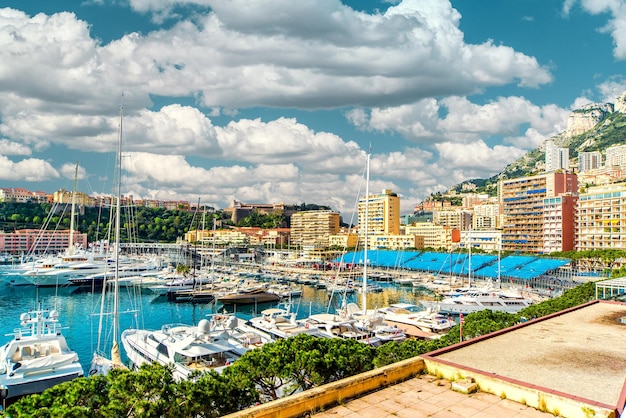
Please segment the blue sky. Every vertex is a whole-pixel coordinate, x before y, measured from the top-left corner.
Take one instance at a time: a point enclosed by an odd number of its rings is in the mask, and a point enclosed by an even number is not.
[[[75,164],[79,161],[79,190],[93,194],[111,194],[121,98],[124,94],[123,193],[142,198],[170,200],[181,199],[224,208],[234,199],[248,203],[316,203],[330,206],[349,219],[358,196],[362,194],[366,151],[372,149],[370,192],[390,189],[401,195],[402,213],[407,213],[425,197],[470,178],[488,178],[553,135],[565,131],[569,112],[589,102],[611,102],[625,90],[626,4],[616,0],[415,0],[402,2],[346,0],[218,0],[42,1],[4,0],[0,13],[0,181],[1,187],[23,187],[50,192],[72,188]]]

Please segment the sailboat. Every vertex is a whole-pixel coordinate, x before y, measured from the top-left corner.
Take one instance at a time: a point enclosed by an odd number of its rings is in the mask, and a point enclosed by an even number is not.
[[[119,326],[119,284],[120,254],[121,190],[121,155],[123,131],[123,104],[120,108],[120,116],[117,155],[117,177],[115,207],[115,236],[114,251],[115,255],[114,270],[114,277],[112,282],[113,294],[112,333],[113,338],[110,357],[101,352],[99,345],[100,345],[103,325],[103,319],[105,316],[104,308],[106,299],[107,287],[111,282],[103,279],[102,290],[100,318],[98,332],[98,346],[93,356],[89,371],[89,375],[99,374],[105,375],[114,368],[125,368],[121,359],[117,337]]]

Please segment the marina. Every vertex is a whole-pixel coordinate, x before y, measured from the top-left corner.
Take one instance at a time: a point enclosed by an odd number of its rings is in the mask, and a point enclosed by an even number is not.
[[[35,304],[38,299],[45,306],[58,311],[63,319],[63,332],[69,346],[77,353],[84,370],[88,370],[93,353],[96,349],[98,324],[100,316],[100,289],[92,291],[83,287],[73,286],[39,288],[34,286],[11,286],[11,275],[3,275],[0,290],[0,314],[9,319],[17,312],[27,312],[35,309]],[[120,288],[119,326],[122,331],[140,324],[142,329],[159,330],[163,325],[176,323],[196,325],[211,315],[226,313],[234,314],[239,318],[247,321],[254,317],[261,316],[263,310],[278,307],[282,302],[265,303],[225,304],[216,301],[195,303],[183,303],[170,300],[165,296],[154,293],[146,287],[136,286],[126,286]],[[300,296],[291,299],[291,310],[298,320],[317,314],[333,313],[340,307],[343,300],[343,293],[328,293],[327,289],[317,287],[314,281],[309,280],[307,284],[291,283],[300,290]],[[402,302],[416,304],[432,295],[408,286],[400,286],[390,281],[378,283],[382,291],[368,295],[368,309],[380,308],[389,304]],[[11,321],[1,321],[0,332],[4,335],[13,333],[15,326]],[[347,302],[356,302],[360,296],[359,292],[347,293]],[[278,282],[285,278],[274,273],[273,279],[265,279]],[[128,358],[125,352],[121,349],[122,359],[127,364]]]

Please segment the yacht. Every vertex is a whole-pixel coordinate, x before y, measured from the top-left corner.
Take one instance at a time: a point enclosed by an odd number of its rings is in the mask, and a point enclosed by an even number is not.
[[[303,333],[316,336],[321,336],[316,327],[311,328],[310,323],[308,327],[298,323],[296,318],[297,313],[291,310],[291,303],[284,307],[279,307],[262,310],[260,316],[252,317],[248,322],[251,326],[272,335],[274,339],[282,339],[291,337]]]
[[[457,296],[449,296],[440,301],[424,301],[423,304],[442,313],[455,315],[472,313],[487,309],[500,312],[515,313],[526,307],[530,306],[534,302],[533,299],[523,296],[521,292],[503,291],[495,289],[491,290],[478,290],[469,290]]]
[[[220,372],[239,358],[243,349],[231,341],[227,331],[228,325],[220,325],[222,321],[227,321],[227,315],[216,315],[209,319],[202,319],[197,326],[182,324],[166,324],[159,330],[126,329],[122,334],[121,339],[126,354],[134,366],[138,368],[141,364],[156,362],[166,365],[173,365],[173,376],[178,381],[188,379],[192,373],[212,370]]]
[[[402,327],[413,326],[425,332],[440,334],[448,331],[456,325],[456,322],[450,317],[430,308],[425,309],[421,306],[408,303],[398,303],[392,304],[385,308],[378,309],[388,323]]]
[[[301,325],[308,329],[312,328],[318,331],[323,337],[331,338],[352,339],[375,347],[381,345],[382,341],[371,332],[361,329],[356,326],[356,320],[328,313],[313,314],[307,318],[300,321]]]
[[[14,338],[0,348],[0,384],[8,389],[7,399],[16,399],[22,396],[39,393],[57,384],[81,377],[84,373],[77,354],[69,348],[64,337],[61,332],[61,327],[58,321],[58,310],[45,310],[41,308],[20,315],[21,328],[15,330]]]

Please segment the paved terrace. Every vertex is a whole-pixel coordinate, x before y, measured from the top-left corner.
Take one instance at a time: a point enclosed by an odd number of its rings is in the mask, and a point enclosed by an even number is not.
[[[555,418],[552,413],[542,412],[536,409],[495,395],[482,392],[467,394],[451,391],[451,382],[429,375],[423,375],[344,403],[313,415],[317,418],[420,418],[424,417],[441,418]]]

